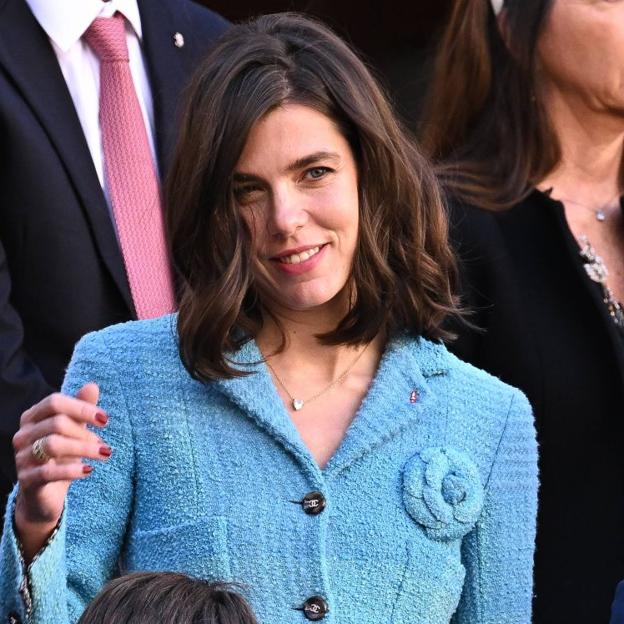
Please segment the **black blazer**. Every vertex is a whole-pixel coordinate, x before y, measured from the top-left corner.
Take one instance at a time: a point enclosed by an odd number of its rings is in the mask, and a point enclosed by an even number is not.
[[[561,204],[536,191],[510,211],[495,214],[456,204],[451,207],[452,235],[460,256],[466,297],[476,312],[471,320],[487,330],[483,333],[460,328],[460,339],[450,348],[463,358],[524,390],[534,407],[540,449],[540,491],[535,576],[534,623],[539,624],[566,622],[593,623],[608,622],[614,588],[624,576],[624,353],[622,337],[609,316],[599,286],[587,278],[577,244],[567,224]]]
[[[75,342],[87,332],[135,317],[126,275],[107,206],[73,103],[49,40],[23,0],[0,0],[0,472],[0,508],[15,476],[10,439],[17,429],[21,413],[48,393],[58,389]],[[155,138],[161,171],[166,170],[175,134],[177,100],[184,85],[204,53],[226,28],[228,23],[218,15],[187,0],[138,0],[143,32],[145,58],[153,96],[156,132]],[[176,31],[184,36],[184,45],[176,48],[173,38]]]

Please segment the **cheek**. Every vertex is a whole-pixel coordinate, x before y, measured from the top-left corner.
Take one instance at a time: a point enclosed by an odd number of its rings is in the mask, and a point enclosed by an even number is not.
[[[624,26],[620,23],[624,18],[624,10],[617,11],[617,19],[613,11],[598,16],[592,7],[568,6],[560,0],[554,7],[538,43],[538,58],[541,69],[547,78],[556,83],[570,87],[578,91],[599,91],[604,83],[612,82],[622,71],[624,64]]]
[[[339,237],[341,244],[352,244],[353,239],[356,239],[359,225],[359,200],[358,189],[351,184],[345,183],[338,189],[334,189],[323,197],[317,215],[317,223],[328,230],[333,230]]]

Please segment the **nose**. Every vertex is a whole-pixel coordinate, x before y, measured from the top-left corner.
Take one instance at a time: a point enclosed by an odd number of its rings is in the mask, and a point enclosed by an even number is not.
[[[287,187],[281,187],[273,191],[269,217],[267,225],[270,235],[275,238],[287,238],[292,236],[306,224],[308,219],[308,213],[305,206],[305,200],[295,189]]]

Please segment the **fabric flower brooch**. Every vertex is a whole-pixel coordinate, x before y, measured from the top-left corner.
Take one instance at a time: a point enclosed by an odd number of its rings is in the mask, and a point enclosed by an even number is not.
[[[483,505],[484,491],[478,469],[471,459],[464,453],[451,448],[429,447],[411,458],[404,467],[403,484],[403,501],[408,512],[424,529],[429,538],[441,541],[447,541],[460,538],[471,530],[479,517]]]

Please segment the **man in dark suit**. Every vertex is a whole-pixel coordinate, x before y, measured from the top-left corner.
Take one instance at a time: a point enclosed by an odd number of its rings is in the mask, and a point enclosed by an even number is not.
[[[6,495],[15,478],[11,440],[18,427],[21,413],[46,395],[58,389],[75,342],[87,332],[136,317],[135,310],[106,192],[94,160],[93,146],[86,135],[83,115],[76,103],[75,82],[82,80],[61,64],[60,48],[34,15],[26,0],[0,0],[0,510],[4,507]],[[149,87],[153,116],[152,146],[160,172],[165,172],[174,140],[177,102],[184,85],[204,53],[227,27],[225,19],[187,0],[115,0],[110,4],[133,5],[141,32],[137,35]],[[56,11],[83,11],[85,4],[60,0]],[[41,10],[50,11],[49,3]]]

